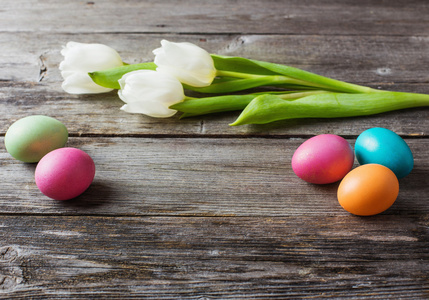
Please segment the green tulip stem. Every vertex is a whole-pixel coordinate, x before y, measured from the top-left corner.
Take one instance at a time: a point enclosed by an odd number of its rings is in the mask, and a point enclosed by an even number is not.
[[[378,92],[378,90],[329,78],[296,68],[290,66],[254,60],[238,57],[233,57],[217,55],[212,54],[216,69],[224,71],[260,75],[281,75],[289,77],[287,78],[298,80],[306,83],[305,85],[321,88],[326,90],[350,93],[359,93]]]
[[[218,84],[218,90],[223,89],[225,90],[221,92],[230,92],[243,90],[242,82],[251,82],[252,87],[264,86],[271,85],[275,86],[278,85],[291,85],[302,86],[308,88],[310,87],[313,88],[330,89],[330,87],[320,84],[316,82],[311,82],[297,79],[282,75],[261,75],[228,71],[218,70],[217,71],[216,75],[220,77],[240,78],[235,81],[229,81],[229,84],[222,83]],[[237,84],[236,88],[232,87]]]
[[[256,93],[253,94],[241,95],[231,95],[197,98],[186,97],[184,101],[168,107],[185,113],[180,117],[182,118],[207,114],[230,111],[241,110],[245,109],[248,104],[259,95],[265,94],[276,95],[279,99],[288,100],[292,100],[307,96],[328,93],[325,91],[302,91],[298,92],[292,91],[287,92]]]
[[[244,79],[255,78],[259,78],[267,76],[265,75],[261,75],[246,73],[237,72],[222,70],[216,70],[216,76],[221,77],[225,77],[240,78]]]

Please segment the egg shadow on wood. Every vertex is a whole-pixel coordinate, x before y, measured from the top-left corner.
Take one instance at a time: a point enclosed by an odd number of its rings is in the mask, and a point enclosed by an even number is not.
[[[398,215],[425,215],[427,212],[426,205],[427,201],[427,197],[424,193],[426,188],[429,184],[429,172],[425,166],[415,165],[414,169],[412,170],[410,174],[403,178],[399,179],[399,193],[398,197],[395,202],[392,206],[387,212],[388,213]]]
[[[37,166],[37,163],[23,163],[22,166],[22,168],[27,169],[25,170],[29,171],[34,174],[35,171]]]
[[[90,209],[108,205],[111,201],[112,197],[111,198],[112,192],[111,185],[101,181],[94,181],[89,187],[86,191],[77,197],[69,200],[63,201],[58,201],[64,206],[70,208],[75,208],[75,209],[79,208]]]
[[[338,188],[341,182],[341,180],[331,183],[323,184],[312,184],[314,190],[323,192],[325,194],[331,194],[335,196],[335,200],[336,200],[336,196],[337,194]]]

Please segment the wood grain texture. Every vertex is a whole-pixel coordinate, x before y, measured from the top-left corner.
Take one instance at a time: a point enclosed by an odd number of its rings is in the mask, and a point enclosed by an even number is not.
[[[281,121],[263,125],[228,126],[238,117],[239,112],[209,115],[178,120],[181,114],[163,120],[142,115],[125,113],[119,109],[123,104],[115,92],[99,95],[69,95],[62,91],[55,91],[51,84],[11,83],[0,82],[0,132],[3,136],[11,124],[17,120],[28,115],[43,114],[56,118],[65,124],[72,136],[91,136],[95,135],[108,136],[215,136],[280,136],[293,137],[310,136],[325,133],[330,133],[348,136],[356,136],[366,129],[373,127],[386,127],[404,136],[417,136],[424,137],[429,135],[429,108],[418,108],[398,111],[364,117],[332,119],[300,119]]]
[[[120,112],[121,103],[115,92],[89,96],[69,95],[62,91],[59,64],[61,47],[69,41],[104,43],[118,50],[124,61],[134,63],[153,61],[152,50],[158,47],[162,39],[195,43],[212,53],[249,58],[290,65],[333,78],[387,90],[428,93],[429,3],[423,0],[360,1],[314,0],[257,1],[227,0],[202,1],[106,0],[84,1],[22,0],[2,0],[0,12],[0,299],[325,299],[427,299],[429,295],[429,163],[428,159],[429,111],[426,107],[359,118],[291,120],[264,125],[228,127],[239,113],[217,114],[181,120],[177,116],[167,119],[157,119]],[[345,136],[351,145],[363,130],[376,126],[389,128],[404,137],[414,154],[415,166],[411,174],[400,181],[400,194],[393,206],[382,214],[367,218],[352,216],[340,207],[336,198],[338,183],[327,185],[310,185],[297,178],[289,165],[293,152],[307,138],[324,132]],[[71,137],[66,145],[84,150],[94,158],[97,170],[94,182],[84,194],[71,201],[53,201],[41,194],[34,182],[35,164],[25,164],[13,159],[4,149],[4,136],[9,126],[19,118],[34,114],[51,115],[66,124]]]
[[[3,246],[0,250],[0,265],[4,271],[2,287],[10,299],[25,297],[43,298],[112,299],[137,297],[187,299],[247,299],[251,298],[266,299],[299,298],[304,295],[310,298],[336,297],[347,298],[426,298],[429,285],[427,277],[429,265],[421,262],[428,261],[427,218],[416,216],[378,216],[374,218],[365,218],[334,216],[249,218],[223,217],[187,217],[183,218],[153,217],[112,217],[8,216],[2,218],[0,232],[3,236]]]
[[[418,0],[374,1],[367,0],[358,2],[351,0],[343,1],[339,0],[311,1],[294,0],[282,1],[271,0],[267,1],[233,1],[225,0],[207,1],[189,0],[178,3],[174,0],[162,1],[143,1],[133,0],[124,2],[119,5],[115,0],[83,1],[70,1],[59,5],[55,0],[3,0],[0,15],[0,27],[2,31],[15,32],[70,32],[74,33],[113,32],[117,33],[138,32],[153,32],[168,33],[172,32],[209,34],[214,33],[223,33],[294,34],[298,33],[328,35],[342,34],[353,35],[426,35],[429,11],[427,2]]]
[[[207,35],[185,34],[142,34],[90,33],[85,35],[72,33],[50,33],[48,39],[46,33],[15,33],[1,32],[0,37],[0,66],[5,71],[0,73],[1,81],[23,81],[49,83],[53,89],[60,91],[61,78],[58,66],[63,59],[60,53],[63,46],[69,41],[106,44],[117,50],[126,63],[136,63],[153,61],[154,57],[152,51],[160,46],[160,40],[165,39],[178,42],[182,41],[195,43],[210,52],[223,55],[244,57],[289,65],[340,80],[377,87],[378,84],[383,87],[396,84],[411,84],[426,83],[429,79],[425,66],[429,63],[426,52],[429,45],[429,39],[421,36],[372,36],[360,35],[356,36],[344,35],[335,36],[312,35],[267,35],[245,34],[223,35],[219,34]],[[38,43],[30,43],[33,38]]]
[[[153,60],[152,50],[159,46],[159,41],[164,38],[178,40],[174,35],[143,35],[135,34],[113,35],[105,34],[75,35],[53,34],[50,39],[45,39],[42,34],[37,35],[22,33],[15,35],[5,33],[0,35],[0,62],[4,69],[1,73],[0,92],[0,132],[4,134],[12,121],[27,115],[48,112],[52,116],[66,122],[70,132],[75,135],[117,135],[179,134],[186,135],[282,135],[291,136],[330,133],[356,136],[369,127],[387,127],[402,135],[427,136],[428,109],[421,108],[360,118],[311,120],[289,120],[266,125],[233,127],[227,126],[238,116],[238,112],[205,116],[196,118],[178,120],[178,117],[167,119],[155,119],[139,115],[131,115],[118,110],[123,104],[114,92],[92,96],[82,95],[78,96],[66,94],[61,88],[61,78],[58,66],[62,58],[60,54],[61,47],[69,40],[77,40],[83,42],[97,42],[109,44],[120,52],[124,60],[133,63]],[[211,52],[227,55],[235,55],[281,63],[299,67],[319,74],[351,82],[389,90],[423,93],[428,93],[428,77],[426,67],[429,63],[426,53],[429,46],[429,42],[426,38],[410,37],[365,37],[333,36],[329,37],[311,36],[224,36],[220,35],[208,36],[203,39],[197,35],[181,35],[180,40],[199,44]],[[39,43],[27,43],[33,38],[43,42]],[[87,122],[92,118],[96,122]]]
[[[97,170],[94,183],[86,193],[74,200],[68,201],[52,201],[39,192],[34,182],[34,164],[25,164],[18,162],[5,153],[1,153],[2,169],[4,176],[3,184],[0,188],[0,210],[4,213],[31,213],[77,215],[163,215],[270,216],[280,216],[303,215],[307,216],[328,215],[349,215],[339,206],[336,196],[338,183],[326,185],[316,185],[308,184],[298,178],[293,172],[290,165],[293,152],[306,139],[214,138],[108,138],[72,138],[66,145],[84,150],[93,157]],[[408,142],[415,156],[415,167],[412,173],[400,181],[400,194],[394,206],[385,213],[394,215],[429,214],[429,208],[423,195],[427,193],[429,166],[425,151],[429,146],[427,139],[409,139]],[[355,140],[348,140],[353,145]]]

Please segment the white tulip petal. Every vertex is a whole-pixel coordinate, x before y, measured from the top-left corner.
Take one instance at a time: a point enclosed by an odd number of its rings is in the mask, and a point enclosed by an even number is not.
[[[94,83],[87,73],[76,72],[66,76],[62,84],[62,87],[65,92],[72,94],[88,94],[103,93],[107,92],[112,91],[112,89],[106,88],[98,85]]]
[[[191,86],[202,87],[210,85],[216,75],[216,71],[213,60],[208,52],[201,48],[191,43],[184,42],[180,43],[174,43],[166,40],[161,40],[161,47],[154,50],[155,57],[154,62],[157,66],[157,71],[168,74],[170,74],[179,79],[181,82]]]
[[[163,106],[158,103],[158,104],[155,102],[150,105],[140,103],[126,104],[121,107],[121,111],[122,110],[129,113],[135,113],[142,114],[153,117],[158,118],[167,118],[172,116],[178,112],[175,110],[169,109]]]
[[[76,94],[101,93],[107,92],[112,90],[100,86],[94,83],[87,73],[96,71],[100,71],[116,67],[122,66],[123,63],[118,53],[110,47],[100,44],[88,44],[73,42],[68,42],[66,46],[62,49],[61,53],[64,57],[64,60],[60,63],[59,68],[64,79],[62,86],[66,92]]]
[[[170,117],[178,111],[167,108],[170,106],[183,101],[185,97],[182,85],[178,80],[170,75],[163,74],[152,70],[139,70],[127,73],[119,80],[119,83],[121,88],[118,92],[119,98],[126,104],[120,108],[122,110],[129,113],[138,113],[159,118],[165,118]]]

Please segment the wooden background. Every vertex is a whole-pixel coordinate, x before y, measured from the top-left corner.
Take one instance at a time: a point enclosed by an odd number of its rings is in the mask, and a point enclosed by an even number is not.
[[[62,58],[59,50],[69,41],[103,43],[115,48],[127,63],[153,61],[152,50],[158,47],[161,39],[193,42],[212,53],[240,56],[290,65],[338,79],[388,90],[429,93],[429,2],[422,0],[359,1],[323,0],[264,1],[248,0],[178,1],[98,0],[92,1],[2,0],[0,11],[0,176],[0,299],[7,299],[286,299],[309,298],[380,299],[429,299],[429,160],[429,110],[424,107],[359,118],[292,120],[257,126],[228,127],[239,112],[179,120],[178,116],[168,119],[155,119],[119,111],[122,103],[115,93],[86,96],[69,95],[62,91],[58,66]],[[293,152],[305,139],[318,134],[331,133],[343,136],[352,144],[361,132],[375,126],[388,128],[402,135],[414,153],[415,167],[409,176],[400,180],[400,194],[394,205],[385,213],[372,217],[356,217],[343,210],[335,199],[338,183],[318,186],[305,183],[293,174],[290,163]],[[73,200],[62,202],[51,200],[40,193],[34,182],[35,165],[15,161],[4,149],[4,135],[10,125],[19,118],[36,114],[50,115],[63,122],[71,132],[68,146],[82,149],[93,157],[97,170],[94,182],[84,194]]]

